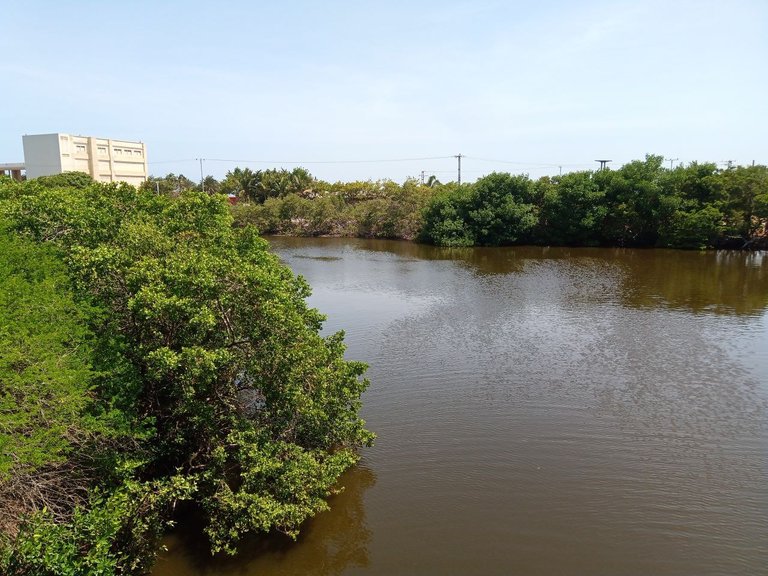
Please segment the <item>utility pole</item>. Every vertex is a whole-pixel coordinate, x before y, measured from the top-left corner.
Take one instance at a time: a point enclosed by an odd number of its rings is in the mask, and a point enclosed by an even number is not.
[[[201,191],[205,193],[204,185],[203,166],[203,158],[199,158],[200,165],[201,185]]]
[[[425,183],[425,172],[423,169],[420,174],[421,178],[421,185],[423,186]]]
[[[461,182],[461,159],[463,155],[460,152],[458,155],[454,156],[458,161],[458,183],[460,186]]]
[[[599,171],[603,171],[606,167],[607,163],[611,162],[613,160],[605,159],[598,159],[594,161],[601,163],[600,164],[600,166]]]
[[[670,170],[674,169],[673,168],[673,164],[674,162],[679,160],[679,158],[675,158],[673,159],[669,159],[670,165]]]

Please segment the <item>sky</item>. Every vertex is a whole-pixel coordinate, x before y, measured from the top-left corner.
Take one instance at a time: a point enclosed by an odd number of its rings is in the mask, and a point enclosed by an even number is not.
[[[23,161],[22,134],[61,132],[145,142],[151,175],[180,174],[199,180],[201,158],[204,172],[220,178],[236,166],[258,169],[303,166],[323,180],[394,179],[434,174],[442,181],[456,180],[459,154],[464,182],[494,171],[541,175],[596,168],[596,159],[611,159],[613,168],[650,153],[662,155],[673,163],[702,161],[768,164],[768,0],[499,1],[489,0],[448,0],[198,1],[126,0],[92,1],[4,0],[0,14],[0,162]]]

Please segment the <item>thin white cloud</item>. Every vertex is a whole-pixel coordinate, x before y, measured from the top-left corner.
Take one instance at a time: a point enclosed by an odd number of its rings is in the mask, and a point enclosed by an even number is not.
[[[297,1],[259,7],[247,2],[175,4],[140,2],[134,14],[105,2],[95,10],[30,7],[14,15],[38,22],[32,29],[5,29],[0,46],[15,57],[0,64],[3,136],[0,140],[0,158],[18,158],[23,132],[64,130],[133,137],[147,141],[152,161],[197,157],[327,159],[417,157],[458,153],[558,163],[589,162],[594,151],[629,157],[655,152],[707,159],[742,156],[768,161],[764,132],[768,131],[764,102],[768,81],[761,72],[768,53],[768,6],[761,0],[736,0],[725,7],[713,0],[545,2],[398,2],[370,4],[330,0],[322,5]],[[330,179],[388,174],[396,179],[420,171],[417,166],[319,167]],[[77,51],[77,34],[85,30],[99,50]]]

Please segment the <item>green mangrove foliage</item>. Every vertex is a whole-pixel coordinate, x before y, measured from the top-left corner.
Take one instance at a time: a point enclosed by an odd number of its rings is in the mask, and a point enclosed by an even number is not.
[[[104,440],[113,429],[102,411],[96,410],[93,391],[97,375],[94,365],[93,335],[86,326],[91,310],[75,301],[65,269],[52,245],[40,245],[1,229],[0,234],[0,511],[0,534],[14,534],[26,516],[44,508],[54,517],[65,517],[75,505],[85,503],[88,495],[82,483],[70,479],[84,477],[97,471]]]
[[[299,193],[294,192],[267,198],[263,203],[253,202],[240,203],[232,208],[236,225],[254,224],[262,233],[307,236],[329,235],[334,236],[352,236],[374,238],[415,238],[422,226],[422,213],[432,194],[432,189],[418,184],[415,180],[408,180],[401,185],[391,181],[340,183],[331,184],[316,180],[312,188],[307,188]]]
[[[647,156],[645,160],[631,162],[616,170],[578,172],[532,181],[528,177],[493,173],[470,185],[441,187],[425,208],[423,226],[419,235],[420,241],[445,246],[494,246],[521,243],[567,245],[651,246],[687,248],[768,246],[766,223],[768,219],[768,168],[764,166],[737,167],[720,171],[714,164],[694,163],[671,170],[663,168],[661,156]]]
[[[507,174],[495,173],[477,181],[474,185],[446,186],[435,197],[426,209],[423,228],[419,237],[424,241],[444,246],[482,246],[510,244],[527,239],[536,222],[533,202],[534,184],[525,176],[514,176]]]
[[[491,173],[472,184],[440,183],[432,176],[424,185],[411,178],[400,185],[391,181],[330,183],[318,180],[303,168],[255,171],[235,167],[220,184],[208,176],[204,189],[209,193],[223,192],[238,199],[232,210],[237,226],[254,225],[263,233],[303,236],[345,236],[408,239],[444,246],[489,246],[519,244],[701,248],[745,248],[768,247],[768,168],[763,165],[720,169],[713,163],[695,163],[665,169],[662,156],[649,155],[643,160],[633,161],[616,170],[583,171],[532,180],[526,175]],[[173,195],[195,185],[180,176],[171,175],[145,184],[145,189]]]
[[[0,372],[0,573],[14,574],[141,574],[151,566],[161,533],[174,522],[173,510],[183,501],[202,519],[212,550],[232,552],[245,532],[279,530],[295,537],[303,520],[327,507],[326,500],[341,473],[358,460],[358,449],[373,440],[358,415],[365,365],[344,360],[343,335],[319,336],[323,317],[305,304],[310,288],[276,260],[252,226],[235,227],[223,197],[192,191],[158,195],[154,186],[138,192],[129,186],[52,178],[24,182],[0,181],[0,213],[4,223],[0,243],[2,310]]]

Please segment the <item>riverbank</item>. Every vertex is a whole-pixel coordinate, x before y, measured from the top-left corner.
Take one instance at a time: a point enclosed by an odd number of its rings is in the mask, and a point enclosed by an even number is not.
[[[534,181],[523,175],[492,173],[471,184],[425,186],[410,180],[401,185],[390,182],[328,186],[319,182],[311,189],[258,201],[242,201],[231,208],[237,226],[254,225],[264,234],[314,237],[318,236],[403,239],[441,246],[499,246],[514,245],[656,247],[694,249],[768,250],[768,167],[754,166],[720,170],[713,164],[695,164],[665,170],[660,156],[648,156],[645,160],[632,162],[615,171],[575,172]]]
[[[327,315],[326,333],[345,328],[348,344],[347,357],[367,362],[372,385],[364,394],[362,415],[379,436],[375,447],[363,450],[361,464],[340,479],[347,490],[329,501],[331,509],[312,520],[296,542],[274,538],[245,539],[242,557],[210,560],[200,553],[197,541],[175,536],[165,540],[170,549],[158,562],[154,576],[276,576],[302,573],[364,576],[472,574],[553,574],[657,575],[761,573],[768,550],[768,390],[764,376],[768,368],[768,253],[547,247],[443,248],[403,241],[326,238],[269,237],[272,251],[314,287],[309,303]]]
[[[346,238],[350,239],[355,238],[363,240],[389,240],[405,242],[421,245],[430,245],[420,241],[417,237],[397,237],[343,234],[342,233],[320,234],[309,233],[309,226],[300,222],[296,224],[308,232],[305,233],[268,232],[265,237],[304,238]],[[713,250],[742,251],[768,251],[768,236],[760,236],[746,241],[740,237],[728,238],[724,239],[715,246],[707,247]],[[560,245],[542,244],[515,244],[506,246],[518,246],[523,247],[528,246],[562,248],[627,248],[627,246],[615,245],[570,245],[564,244]],[[691,250],[701,250],[706,248],[670,247],[674,249]],[[652,246],[644,249],[669,249],[669,246]]]

